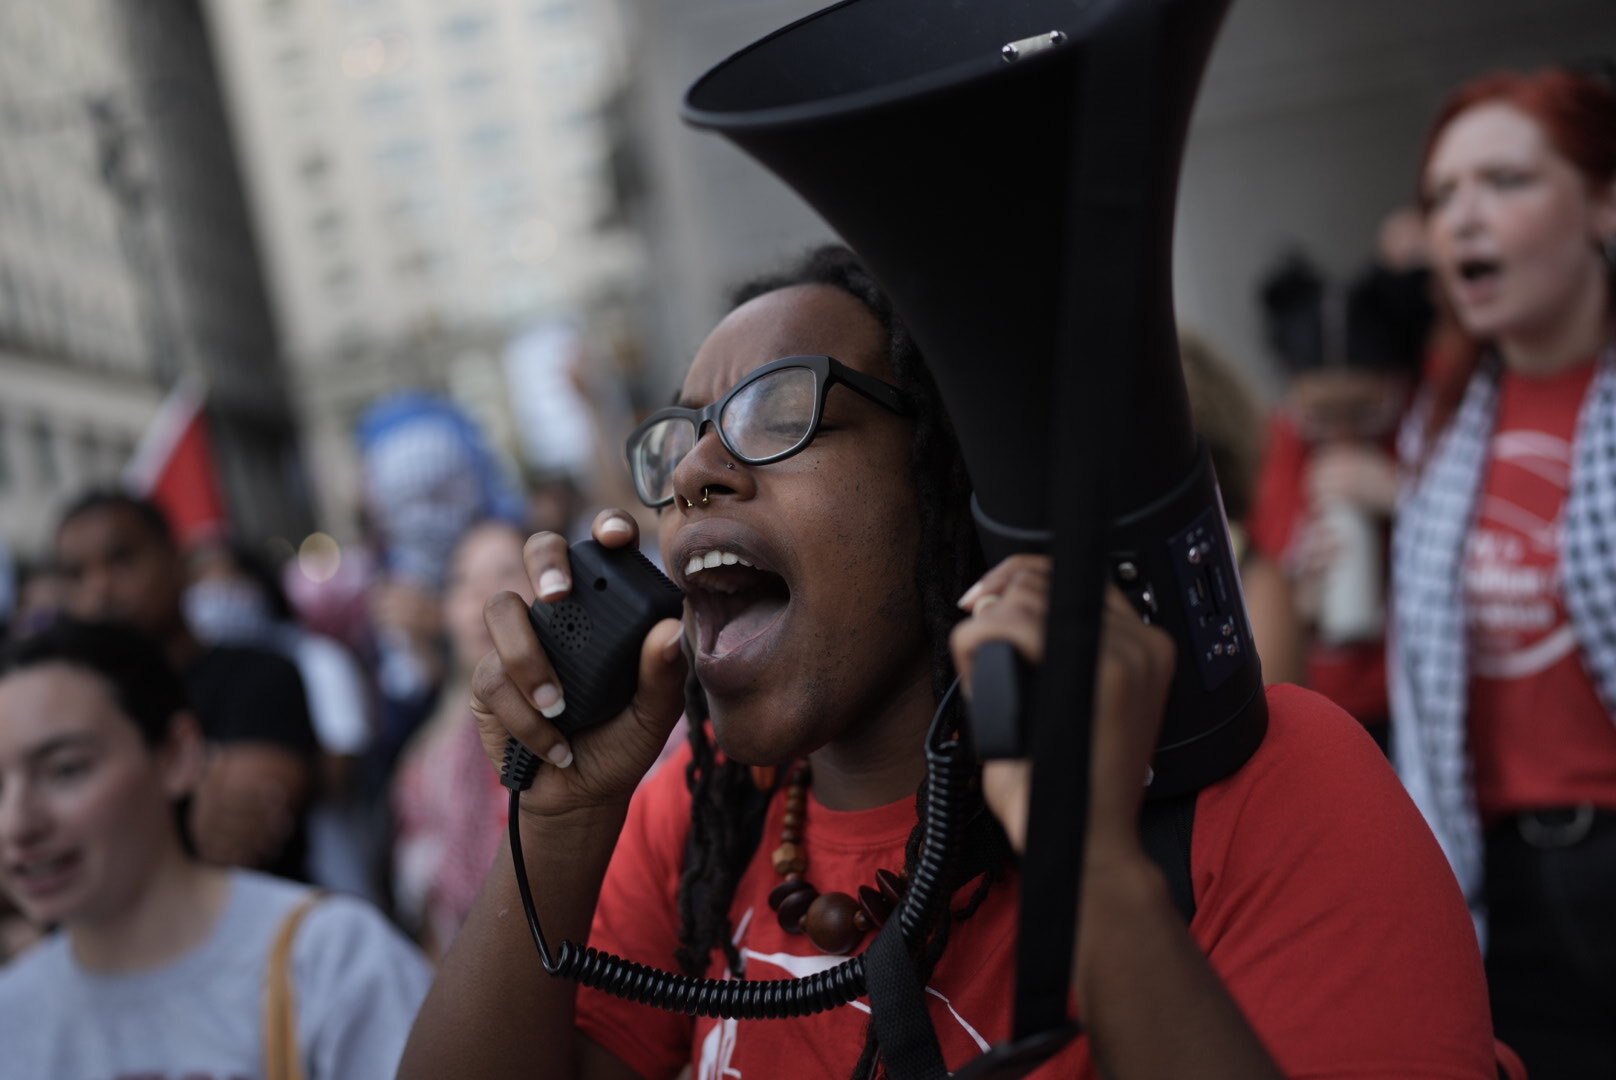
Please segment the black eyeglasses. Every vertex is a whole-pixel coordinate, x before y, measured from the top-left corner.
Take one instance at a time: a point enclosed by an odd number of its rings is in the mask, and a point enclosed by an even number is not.
[[[698,410],[675,406],[657,411],[637,426],[627,440],[627,458],[638,495],[648,507],[664,506],[674,499],[673,475],[677,466],[694,447],[706,425],[712,422],[725,449],[738,461],[752,466],[777,462],[801,451],[813,440],[821,423],[826,395],[833,384],[842,383],[881,406],[903,416],[912,411],[907,396],[893,385],[854,370],[827,356],[791,356],[767,363],[739,382],[715,403]]]

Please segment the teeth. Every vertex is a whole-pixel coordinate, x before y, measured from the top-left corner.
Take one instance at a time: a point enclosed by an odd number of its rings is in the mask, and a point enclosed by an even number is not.
[[[47,875],[65,866],[70,857],[64,856],[22,864],[17,867],[18,876],[26,878]]]
[[[691,555],[684,568],[684,573],[688,578],[704,569],[732,565],[755,566],[749,560],[735,553],[714,549],[707,552]]]

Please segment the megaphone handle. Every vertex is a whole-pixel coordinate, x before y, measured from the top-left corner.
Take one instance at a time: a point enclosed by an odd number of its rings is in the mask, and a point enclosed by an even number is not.
[[[1027,752],[1027,715],[1034,697],[1036,673],[1009,641],[988,641],[978,648],[973,661],[972,694],[970,707],[971,729],[977,752],[982,759],[1024,758]]]

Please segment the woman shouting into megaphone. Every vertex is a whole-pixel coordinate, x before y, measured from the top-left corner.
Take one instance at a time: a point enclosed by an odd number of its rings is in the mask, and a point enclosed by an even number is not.
[[[822,972],[866,947],[903,892],[917,853],[925,734],[949,684],[984,639],[1007,638],[1039,662],[1047,566],[1022,557],[984,573],[968,507],[968,478],[934,387],[911,340],[870,278],[846,250],[831,247],[747,288],[699,350],[675,407],[655,414],[630,437],[629,458],[640,498],[659,509],[662,558],[687,596],[682,621],[658,624],[643,643],[637,695],[622,715],[564,738],[554,723],[568,705],[519,599],[506,593],[487,604],[495,647],[475,677],[471,703],[495,761],[512,735],[549,763],[521,798],[519,827],[529,884],[547,931],[639,962],[719,979],[771,980]],[[1464,907],[1440,854],[1372,743],[1347,715],[1294,687],[1271,690],[1269,738],[1245,768],[1199,795],[1192,858],[1197,913],[1186,926],[1137,840],[1138,802],[1172,664],[1171,647],[1114,597],[1107,608],[1096,715],[1096,772],[1075,999],[1087,1033],[1038,1069],[1037,1077],[1492,1077],[1481,967]],[[416,1024],[401,1076],[616,1078],[866,1078],[883,1072],[866,1002],[780,1021],[697,1018],[629,1002],[546,975],[532,954],[509,854],[497,860]],[[948,908],[915,961],[946,1065],[956,1071],[1010,1033],[1022,801],[1013,765],[989,771],[986,792],[1011,833],[974,847],[989,854],[951,868]],[[573,587],[564,540],[544,533],[528,541],[527,568],[541,600],[562,599]],[[689,719],[690,746],[641,785],[682,709]],[[638,539],[628,514],[607,510],[595,522],[596,539],[617,548]]]

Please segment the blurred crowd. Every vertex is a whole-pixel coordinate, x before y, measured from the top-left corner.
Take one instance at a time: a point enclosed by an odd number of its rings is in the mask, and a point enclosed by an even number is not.
[[[210,528],[182,537],[159,502],[117,490],[85,491],[60,517],[50,558],[20,570],[7,637],[22,643],[61,621],[131,626],[155,644],[179,677],[209,746],[209,765],[187,813],[188,840],[208,862],[254,869],[364,898],[384,910],[433,956],[449,941],[492,858],[504,810],[466,710],[469,674],[491,645],[481,612],[488,597],[507,590],[534,599],[521,556],[526,536],[537,531],[587,536],[586,507],[623,503],[625,483],[591,485],[565,473],[519,479],[461,407],[438,395],[410,392],[379,400],[361,419],[356,435],[363,467],[363,538],[308,558],[276,562],[271,551]],[[13,912],[7,935],[25,936]]]
[[[1496,1028],[1538,1076],[1614,1075],[1616,1042],[1616,573],[1607,542],[1616,508],[1616,448],[1616,95],[1597,79],[1557,72],[1489,77],[1468,85],[1442,112],[1418,163],[1420,205],[1391,209],[1353,272],[1335,275],[1302,250],[1279,251],[1252,299],[1272,354],[1236,363],[1191,331],[1181,341],[1193,412],[1215,460],[1266,681],[1306,685],[1350,712],[1393,761],[1471,899],[1486,952]],[[86,491],[59,518],[48,557],[18,572],[0,675],[0,965],[55,951],[33,976],[42,1001],[85,970],[140,975],[153,991],[208,979],[195,1006],[248,1036],[260,1031],[262,978],[303,920],[297,948],[332,955],[311,986],[330,1030],[287,1035],[332,1076],[389,1075],[436,962],[454,939],[500,846],[507,803],[468,707],[470,673],[492,646],[482,607],[501,591],[534,600],[522,546],[539,529],[584,537],[595,509],[640,506],[615,460],[586,477],[518,477],[452,402],[417,393],[378,402],[359,424],[366,534],[342,545],[340,564],[320,580],[233,535],[177,536],[159,505],[119,491]],[[1277,402],[1267,403],[1244,374],[1266,361],[1283,377]],[[116,1012],[117,996],[91,981],[78,1005]]]

